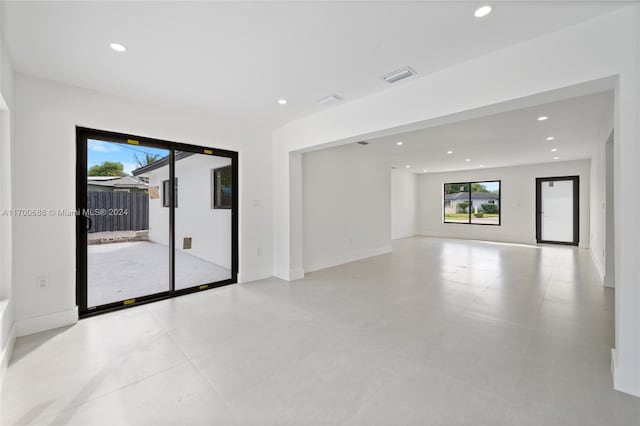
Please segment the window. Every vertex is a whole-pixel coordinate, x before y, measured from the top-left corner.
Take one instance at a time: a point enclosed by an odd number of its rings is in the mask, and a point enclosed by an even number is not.
[[[232,166],[225,166],[227,167],[218,168],[212,170],[212,209],[232,209]]]
[[[481,182],[444,183],[444,192],[443,209],[444,223],[456,223],[490,225],[501,225],[500,209],[501,197],[501,181],[479,181]]]
[[[169,195],[170,181],[171,180],[165,180],[163,181],[162,198],[162,206],[165,207],[169,207],[170,203]],[[174,194],[175,202],[175,206],[177,209],[178,205],[178,178],[175,178],[175,190]]]

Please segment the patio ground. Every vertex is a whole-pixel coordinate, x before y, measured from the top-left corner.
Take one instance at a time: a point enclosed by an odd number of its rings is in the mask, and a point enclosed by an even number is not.
[[[94,245],[88,246],[88,306],[96,306],[104,304],[161,292],[169,290],[169,247],[147,241],[130,242]],[[231,277],[231,271],[216,264],[177,250],[176,255],[176,290],[207,283],[217,282]]]

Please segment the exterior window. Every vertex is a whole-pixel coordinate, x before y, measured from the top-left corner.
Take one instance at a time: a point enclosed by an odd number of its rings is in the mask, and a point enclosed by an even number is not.
[[[479,182],[444,183],[443,213],[444,223],[455,223],[489,225],[501,225],[501,219],[500,207],[501,201],[501,181],[483,181]]]
[[[232,209],[232,195],[233,191],[232,184],[232,166],[227,166],[222,168],[212,169],[212,209]]]
[[[162,187],[162,207],[169,207],[170,203],[169,195],[170,185],[170,180],[164,180]],[[175,207],[178,208],[178,178],[175,178],[175,191],[174,195],[175,201]]]

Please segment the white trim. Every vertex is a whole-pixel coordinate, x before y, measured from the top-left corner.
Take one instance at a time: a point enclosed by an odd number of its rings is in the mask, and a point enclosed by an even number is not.
[[[298,268],[296,269],[291,269],[289,272],[289,276],[288,281],[292,281],[300,279],[303,279],[304,277],[305,272],[303,268]]]
[[[611,288],[615,288],[615,282],[606,276],[606,273],[603,279],[603,285],[606,287]]]
[[[0,356],[0,387],[3,384],[11,357],[16,338],[16,326],[14,322],[11,327],[6,343],[4,347]]]
[[[272,278],[274,276],[270,274],[244,274],[238,273],[237,278],[237,283],[239,284],[243,284],[261,280],[266,279]]]
[[[45,315],[39,316],[18,321],[15,324],[17,337],[20,337],[65,326],[76,324],[78,320],[78,311],[77,306],[68,310]]]
[[[394,235],[392,238],[392,240],[396,240],[398,239],[414,237],[418,235],[417,233],[412,231],[413,232],[402,233],[398,235]]]
[[[599,276],[602,284],[606,286],[604,273],[603,266],[592,249],[589,249],[591,256],[593,262],[595,266]]]
[[[640,372],[636,369],[623,369],[617,366],[617,356],[616,349],[612,347],[611,354],[611,367],[614,386],[614,389],[634,396],[640,397]]]
[[[503,243],[523,244],[526,245],[536,246],[538,245],[535,239],[529,240],[508,239],[484,238],[472,238],[461,236],[453,236],[447,233],[429,232],[421,232],[418,236],[437,238],[454,239],[459,240],[478,241],[482,242],[483,241]]]
[[[393,250],[391,245],[386,245],[381,247],[363,250],[346,256],[341,256],[340,258],[336,258],[313,263],[305,268],[303,272],[311,272],[335,266],[360,260],[367,258],[389,253]]]

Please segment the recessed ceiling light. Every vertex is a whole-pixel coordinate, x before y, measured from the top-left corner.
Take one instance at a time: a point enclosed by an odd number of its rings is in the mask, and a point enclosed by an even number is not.
[[[287,100],[285,99],[279,99],[278,102],[280,105],[285,105],[287,104]]]
[[[127,47],[122,44],[113,42],[114,43],[110,43],[110,48],[117,52],[122,53],[127,51]]]
[[[551,152],[557,152],[557,148],[553,148],[552,147]]]
[[[556,156],[557,157],[553,157],[554,160],[558,160],[560,158]]]
[[[429,171],[426,169],[424,169],[423,172],[426,173]]]
[[[555,137],[551,136],[550,136],[546,138],[547,141],[551,141],[555,139]]]
[[[410,165],[405,165],[405,168],[410,168]]]
[[[453,154],[453,151],[447,151],[447,154]]]
[[[548,119],[550,117],[546,116],[540,116],[536,119],[539,121],[544,121]]]
[[[482,168],[485,166],[482,164],[481,164],[478,166]]]
[[[396,145],[401,146],[403,145],[403,142],[402,141],[398,141],[397,143],[396,141]]]
[[[469,158],[465,159],[465,162],[470,162],[471,160],[472,159],[467,159]]]
[[[485,5],[480,7],[474,12],[474,16],[477,18],[481,18],[486,16],[492,12],[493,7],[490,5]]]

